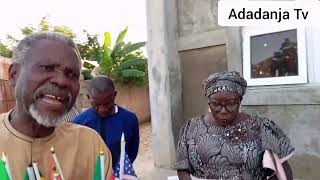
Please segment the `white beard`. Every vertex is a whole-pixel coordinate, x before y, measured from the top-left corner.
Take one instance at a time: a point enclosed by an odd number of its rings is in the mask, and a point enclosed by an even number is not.
[[[52,117],[45,116],[39,113],[37,109],[36,109],[34,104],[32,103],[29,109],[29,112],[34,119],[41,125],[42,125],[46,127],[54,127],[58,126],[61,122],[63,122],[67,113],[62,114],[61,116],[55,117],[52,118]]]

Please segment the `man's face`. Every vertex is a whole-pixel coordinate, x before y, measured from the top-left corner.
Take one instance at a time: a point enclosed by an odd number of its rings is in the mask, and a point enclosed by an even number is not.
[[[97,112],[99,116],[103,118],[109,116],[114,113],[114,108],[115,104],[114,102],[116,95],[117,92],[116,92],[112,90],[106,91],[102,93],[95,92],[93,89],[90,94],[90,101],[93,109]]]
[[[17,78],[12,80],[15,81],[15,91],[17,99],[17,102],[21,107],[41,124],[45,126],[56,126],[65,114],[71,109],[75,102],[77,96],[79,92],[80,60],[74,48],[71,47],[63,42],[51,40],[40,40],[35,42],[31,48],[28,51],[24,60],[24,64],[21,64],[17,74]]]

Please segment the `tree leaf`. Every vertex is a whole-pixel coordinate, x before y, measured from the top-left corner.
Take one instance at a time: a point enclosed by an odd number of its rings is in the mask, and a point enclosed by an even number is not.
[[[122,48],[125,44],[126,43],[122,42],[118,44],[113,48],[113,49],[110,56],[113,58],[115,58],[119,56],[119,51],[120,53]]]
[[[101,68],[100,67],[96,67],[92,69],[91,74],[94,78],[95,77],[99,75],[101,75]]]
[[[112,40],[110,32],[105,32],[104,35],[104,40],[103,49],[107,49],[105,48],[111,49]]]
[[[88,69],[83,69],[81,72],[82,76],[83,74],[84,80],[88,80],[93,78],[92,73],[91,75],[92,70]]]
[[[73,32],[71,28],[63,25],[57,25],[59,26],[54,26],[53,29],[54,32],[59,32],[71,38],[72,39],[76,38],[76,34]]]
[[[48,16],[44,16],[41,20],[41,22],[39,24],[38,29],[44,31],[46,31],[50,29],[51,28],[51,24],[47,21]]]
[[[21,33],[24,35],[29,35],[33,33],[36,29],[30,26],[26,26],[22,28],[21,29]]]
[[[136,78],[140,77],[144,77],[146,73],[142,71],[134,69],[125,69],[127,70],[123,70],[119,72],[121,76],[127,78],[132,77],[136,77]]]
[[[92,62],[85,60],[84,59],[83,67],[87,68],[87,69],[91,70],[95,67],[98,65],[96,65]]]
[[[137,43],[131,44],[127,46],[122,49],[121,54],[128,54],[139,49],[140,49],[140,48],[145,46],[145,42],[139,42]]]
[[[125,29],[120,32],[117,38],[115,45],[115,47],[119,44],[123,42],[125,37],[126,37],[128,30],[128,25]]]
[[[129,67],[137,66],[146,65],[146,59],[141,58],[137,58],[135,59],[131,59],[127,60],[121,64],[119,65],[118,70],[122,71],[123,70],[131,68]]]

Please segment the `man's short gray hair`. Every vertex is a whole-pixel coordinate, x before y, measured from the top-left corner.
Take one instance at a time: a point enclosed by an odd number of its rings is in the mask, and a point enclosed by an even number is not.
[[[42,31],[40,32],[33,33],[27,36],[22,40],[20,41],[18,45],[15,49],[13,53],[12,60],[15,63],[23,63],[27,52],[32,46],[36,41],[44,39],[49,40],[54,40],[63,42],[75,49],[77,54],[81,59],[79,51],[72,39],[60,33],[55,32],[43,31]]]

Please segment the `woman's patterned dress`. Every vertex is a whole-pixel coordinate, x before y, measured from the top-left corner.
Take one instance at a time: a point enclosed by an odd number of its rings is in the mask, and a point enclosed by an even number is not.
[[[176,170],[188,170],[192,175],[198,178],[209,179],[238,180],[261,180],[266,178],[266,172],[262,166],[262,159],[264,150],[268,149],[277,154],[281,159],[289,155],[293,152],[294,148],[290,146],[290,141],[284,133],[273,121],[256,116],[251,116],[246,120],[227,127],[209,126],[204,123],[204,116],[198,116],[190,120],[182,127],[177,148],[177,157]]]

